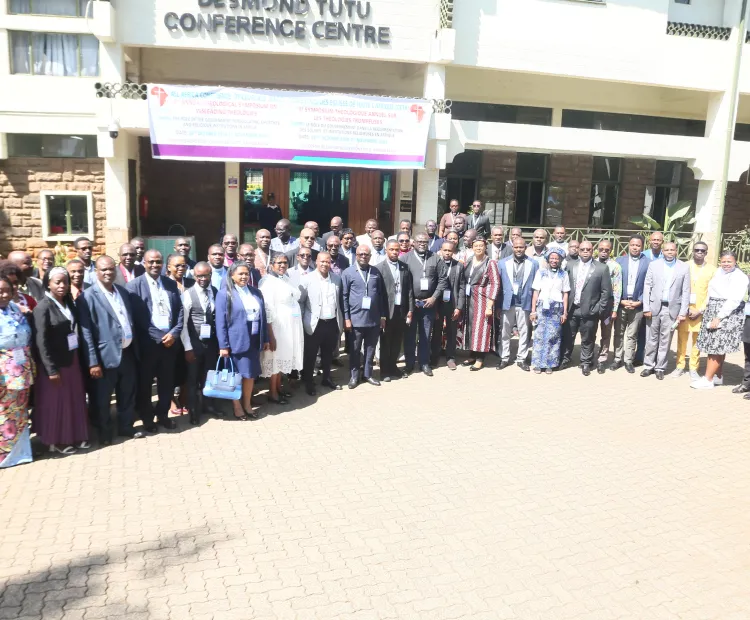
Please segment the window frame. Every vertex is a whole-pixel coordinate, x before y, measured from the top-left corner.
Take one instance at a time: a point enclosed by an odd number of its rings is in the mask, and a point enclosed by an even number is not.
[[[514,181],[516,182],[514,207],[513,212],[513,226],[545,226],[545,216],[548,181],[550,162],[550,155],[547,153],[538,153],[518,152],[516,162],[516,173]],[[518,221],[518,189],[519,183],[542,183],[541,192],[540,222],[529,222],[527,219],[522,222]],[[544,161],[543,177],[532,177],[518,174],[518,157],[528,155],[542,157]]]
[[[85,75],[82,73],[83,69],[83,49],[81,37],[91,37],[100,45],[99,39],[94,35],[90,33],[41,32],[35,31],[16,30],[8,29],[9,63],[10,75],[17,75],[39,77],[66,78],[97,78],[101,77],[101,49],[98,50],[97,56],[96,73],[93,75]],[[52,75],[44,73],[36,74],[34,70],[33,35],[50,35],[75,36],[77,41],[77,48],[76,52],[77,60],[77,75]],[[28,57],[29,73],[20,73],[15,71],[14,62],[14,34],[28,34]]]
[[[595,156],[593,160],[600,159],[615,159],[619,161],[617,181],[605,180],[596,180],[593,171],[595,168],[595,162],[592,162],[592,176],[589,193],[589,212],[587,220],[587,224],[588,228],[605,230],[617,228],[620,212],[620,202],[625,159],[620,157]],[[616,195],[616,202],[613,216],[613,220],[611,224],[604,223],[597,225],[592,222],[592,209],[594,197],[594,186],[601,186],[605,191],[601,194],[605,196],[609,188],[614,188]]]
[[[82,236],[87,236],[91,238],[95,237],[94,218],[94,203],[92,191],[56,190],[41,190],[39,194],[40,198],[40,206],[42,225],[42,239],[46,241],[73,241]],[[52,234],[50,231],[50,217],[48,199],[51,196],[82,196],[86,198],[87,202],[87,231],[70,234]]]
[[[80,0],[76,1],[76,15],[71,15],[48,13],[40,13],[34,12],[33,8],[36,0],[29,0],[30,4],[30,13],[19,13],[11,11],[12,0],[6,0],[7,11],[7,15],[40,16],[60,18],[72,18],[76,19],[85,18],[85,8],[88,2],[84,0],[82,9]],[[89,12],[93,14],[93,2]]]

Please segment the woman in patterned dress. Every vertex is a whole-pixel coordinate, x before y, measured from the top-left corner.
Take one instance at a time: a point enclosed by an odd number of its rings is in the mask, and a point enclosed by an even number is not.
[[[19,306],[12,301],[14,294],[14,285],[8,278],[2,277],[0,281],[0,469],[32,461],[30,437],[28,404],[31,384],[33,383],[33,364],[30,347],[32,332],[26,317]]]
[[[532,285],[533,293],[530,320],[537,324],[534,332],[531,364],[536,374],[540,374],[543,370],[550,375],[560,362],[560,353],[562,326],[567,319],[568,296],[570,289],[569,273],[561,268],[565,255],[564,250],[554,245],[546,254],[547,267],[539,269],[536,274]]]
[[[470,371],[479,371],[483,366],[485,354],[491,350],[493,339],[493,328],[494,302],[499,292],[500,278],[496,261],[491,261],[486,252],[486,241],[482,238],[476,238],[472,245],[473,257],[468,260],[464,270],[467,292],[466,315],[465,319],[464,348],[470,351],[469,358],[463,365],[471,365]]]

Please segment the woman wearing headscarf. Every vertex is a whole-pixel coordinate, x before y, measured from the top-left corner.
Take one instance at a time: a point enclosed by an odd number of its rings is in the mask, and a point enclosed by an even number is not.
[[[736,266],[737,258],[734,252],[726,250],[721,253],[720,265],[708,285],[708,301],[704,314],[700,332],[696,343],[699,350],[708,356],[705,376],[691,383],[691,387],[697,389],[710,389],[717,385],[723,385],[723,366],[726,354],[739,350],[743,332],[745,309],[743,302],[748,292],[748,276]]]
[[[79,343],[77,310],[70,295],[70,282],[68,272],[63,267],[55,267],[46,274],[43,283],[46,293],[33,312],[36,334],[35,342],[41,366],[35,388],[34,430],[43,444],[49,446],[50,451],[67,455],[75,452],[75,446],[81,449],[89,449],[85,392],[78,352]]]
[[[485,354],[490,351],[493,343],[494,303],[500,288],[500,277],[497,266],[497,261],[492,261],[487,254],[485,240],[479,237],[474,240],[470,250],[471,254],[467,259],[467,264],[463,267],[466,284],[466,318],[464,328],[464,347],[470,351],[468,360],[463,363],[464,366],[471,365],[470,371],[477,371],[483,368]]]
[[[30,389],[33,382],[33,365],[31,350],[32,331],[26,315],[12,299],[14,295],[14,284],[6,277],[0,277],[0,469],[30,462],[32,458],[28,408]]]
[[[543,369],[547,375],[559,366],[562,335],[562,326],[567,319],[568,298],[570,287],[568,273],[561,267],[566,253],[561,247],[551,246],[545,254],[546,267],[538,269],[532,284],[533,293],[530,317],[532,323],[536,323],[533,340],[531,365],[536,374],[541,374]]]
[[[302,370],[303,358],[304,332],[299,301],[300,297],[299,288],[292,285],[287,275],[288,260],[284,254],[277,254],[272,259],[271,268],[261,280],[259,286],[263,296],[268,318],[270,348],[261,354],[262,377],[270,377],[270,385],[268,401],[277,404],[287,404],[288,394],[284,394],[281,390],[282,375]]]
[[[252,412],[252,394],[255,380],[260,374],[260,352],[270,349],[269,331],[263,295],[257,288],[248,285],[250,274],[248,265],[242,261],[236,261],[229,267],[222,287],[218,292],[216,300],[216,328],[221,357],[232,360],[235,371],[242,375],[242,401],[233,401],[235,419],[246,420],[258,416]]]

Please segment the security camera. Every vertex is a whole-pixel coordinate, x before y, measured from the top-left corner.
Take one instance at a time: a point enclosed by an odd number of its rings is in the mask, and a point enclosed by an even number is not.
[[[120,128],[119,124],[116,120],[112,120],[108,127],[109,134],[112,139],[116,139],[118,137]]]

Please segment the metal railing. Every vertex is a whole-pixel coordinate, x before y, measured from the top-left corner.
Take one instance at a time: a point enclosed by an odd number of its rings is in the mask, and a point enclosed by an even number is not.
[[[732,233],[724,233],[722,236],[722,249],[726,249],[734,251],[737,255],[739,263],[750,263],[750,228],[745,230]]]
[[[593,244],[595,251],[599,241],[606,239],[612,242],[613,248],[611,256],[615,257],[626,254],[630,237],[635,234],[641,234],[646,240],[646,250],[648,246],[649,231],[639,230],[583,228],[566,228],[566,241],[574,240],[581,241],[587,240]],[[683,260],[689,260],[692,255],[692,245],[702,238],[702,233],[685,232],[675,234],[678,241],[678,259]],[[547,231],[551,241],[554,227],[521,227],[524,239],[531,243],[534,231],[541,228]],[[504,227],[508,233],[512,226]],[[750,244],[747,248],[750,252]]]

